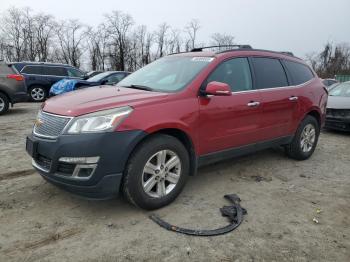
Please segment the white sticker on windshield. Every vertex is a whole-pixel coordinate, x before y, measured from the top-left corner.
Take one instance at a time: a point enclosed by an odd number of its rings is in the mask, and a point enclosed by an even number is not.
[[[194,57],[193,56],[192,61],[203,62],[209,62],[213,61],[214,58],[212,57]]]

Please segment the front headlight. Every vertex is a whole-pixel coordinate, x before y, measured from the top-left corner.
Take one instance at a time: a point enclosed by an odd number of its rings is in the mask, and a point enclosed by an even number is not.
[[[113,131],[133,110],[130,106],[124,106],[126,107],[121,107],[113,109],[100,111],[95,113],[88,114],[74,118],[67,127],[64,133],[69,134],[92,133],[104,132]]]

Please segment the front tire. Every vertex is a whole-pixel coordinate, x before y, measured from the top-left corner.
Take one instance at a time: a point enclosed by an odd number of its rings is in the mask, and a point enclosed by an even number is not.
[[[39,86],[34,86],[29,89],[29,93],[31,101],[36,102],[41,102],[45,101],[48,95],[46,90],[43,87]]]
[[[317,145],[318,139],[320,133],[320,129],[318,121],[312,116],[308,115],[304,119],[300,124],[291,143],[286,146],[286,152],[288,156],[294,159],[301,160],[305,160],[309,158],[313,153]]]
[[[166,135],[156,135],[151,137],[138,146],[129,159],[124,177],[123,186],[123,191],[124,195],[129,202],[141,208],[150,210],[159,208],[169,204],[179,195],[183,188],[190,172],[189,157],[189,153],[181,142],[174,137]]]
[[[6,95],[2,94],[1,92],[0,95],[0,115],[4,114],[8,111],[9,107],[9,101]]]

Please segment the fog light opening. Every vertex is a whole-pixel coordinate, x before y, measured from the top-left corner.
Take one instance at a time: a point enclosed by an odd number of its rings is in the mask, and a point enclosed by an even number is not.
[[[89,178],[92,174],[92,173],[94,170],[94,168],[80,168],[79,173],[78,171],[77,177],[82,178]]]
[[[73,173],[72,178],[79,179],[84,179],[86,180],[90,178],[94,173],[97,166],[97,164],[91,164],[87,165],[76,165],[76,166]]]

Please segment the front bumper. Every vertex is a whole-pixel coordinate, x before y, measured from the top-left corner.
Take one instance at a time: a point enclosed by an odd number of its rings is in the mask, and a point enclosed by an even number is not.
[[[326,117],[325,128],[337,130],[344,131],[350,131],[350,118],[345,118],[338,117],[336,118],[332,117],[328,117],[328,116]]]
[[[112,198],[118,194],[120,188],[125,167],[130,154],[135,147],[146,135],[145,131],[136,130],[131,131],[113,132],[94,134],[66,135],[62,135],[55,139],[47,139],[38,137],[32,134],[26,139],[35,144],[35,150],[29,150],[27,141],[27,150],[33,158],[33,165],[42,177],[53,184],[68,191],[82,196],[87,198],[100,199]],[[99,157],[97,164],[90,176],[86,179],[79,179],[72,177],[77,164],[68,164],[61,161],[61,158],[84,158]]]

